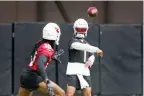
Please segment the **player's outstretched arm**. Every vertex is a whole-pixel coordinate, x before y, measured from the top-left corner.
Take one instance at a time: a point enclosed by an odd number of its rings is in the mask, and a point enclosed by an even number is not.
[[[71,49],[81,50],[90,52],[95,53],[96,53],[101,56],[103,56],[103,54],[102,50],[97,47],[87,44],[83,44],[78,42],[75,42],[71,44]]]

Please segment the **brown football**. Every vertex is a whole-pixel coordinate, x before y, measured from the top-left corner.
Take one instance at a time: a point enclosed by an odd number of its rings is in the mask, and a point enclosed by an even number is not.
[[[96,16],[98,13],[98,11],[96,7],[89,7],[87,11],[89,17],[96,17]]]

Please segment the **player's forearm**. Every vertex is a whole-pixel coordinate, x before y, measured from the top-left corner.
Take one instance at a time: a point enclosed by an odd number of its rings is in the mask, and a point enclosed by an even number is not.
[[[44,66],[43,66],[39,64],[38,63],[37,67],[40,74],[44,80],[48,79],[47,75],[45,71]]]
[[[71,47],[72,49],[81,50],[90,52],[94,52],[92,53],[97,52],[95,51],[100,48],[93,46],[92,46],[88,44],[84,44],[77,42],[73,43],[72,42]]]
[[[37,66],[39,73],[42,77],[44,80],[48,79],[48,77],[44,67],[45,62],[45,58],[42,54],[42,56],[40,56],[37,62]]]
[[[87,59],[90,60],[92,63],[93,64],[95,60],[95,56],[93,55],[92,55]]]

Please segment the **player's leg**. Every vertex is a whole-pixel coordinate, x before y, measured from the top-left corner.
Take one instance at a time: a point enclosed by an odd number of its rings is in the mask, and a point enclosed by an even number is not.
[[[66,96],[74,96],[75,94],[76,88],[67,84],[66,92]]]
[[[48,93],[48,91],[46,83],[44,82],[43,81],[42,77],[40,76],[35,72],[31,70],[27,70],[23,72],[20,79],[21,83],[21,87],[24,88],[25,88],[32,91],[37,90],[38,90],[44,93]],[[51,81],[52,86],[54,90],[54,92],[56,95],[57,96],[64,96],[65,95],[65,91],[64,93],[63,89],[61,89],[58,85]]]
[[[86,88],[82,89],[82,92],[83,96],[91,96],[91,88],[89,87],[90,88]]]
[[[91,78],[90,76],[84,76],[84,79],[88,82],[89,86],[89,87],[82,89],[82,92],[83,96],[91,96],[91,94],[92,88],[90,87],[92,87]]]
[[[20,87],[18,91],[18,96],[31,96],[32,95],[32,91],[31,93],[29,89],[28,89],[30,84],[28,80],[29,77],[27,76],[31,75],[27,72],[29,71],[24,70],[21,75],[20,78]]]
[[[18,95],[16,96],[32,96],[32,92],[31,92],[24,88],[20,87],[18,93]]]
[[[50,81],[51,84],[53,88],[55,96],[65,96],[65,94],[64,90],[57,85],[57,84],[52,81]],[[39,88],[36,90],[47,94],[48,93],[48,89],[46,83],[44,82],[40,82],[39,84]]]
[[[66,96],[75,96],[75,93],[77,89],[80,89],[80,86],[79,81],[77,75],[67,75],[67,83]]]

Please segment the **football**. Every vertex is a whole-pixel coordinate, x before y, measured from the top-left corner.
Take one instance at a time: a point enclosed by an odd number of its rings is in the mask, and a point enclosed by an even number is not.
[[[87,11],[89,17],[96,17],[98,13],[98,11],[96,7],[89,7]]]

